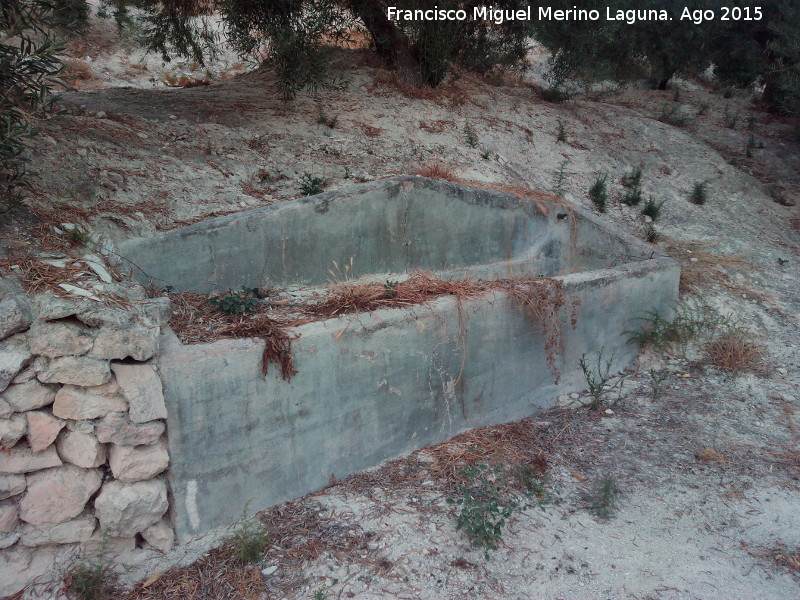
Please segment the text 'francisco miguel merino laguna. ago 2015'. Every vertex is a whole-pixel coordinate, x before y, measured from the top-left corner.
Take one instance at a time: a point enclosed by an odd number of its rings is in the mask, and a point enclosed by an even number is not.
[[[528,7],[524,9],[502,9],[491,6],[478,6],[469,11],[462,9],[447,9],[436,6],[428,9],[405,9],[389,6],[387,10],[387,17],[394,21],[457,21],[478,20],[491,21],[498,25],[508,21],[529,21],[535,19],[542,21],[619,21],[631,24],[644,21],[690,21],[696,25],[717,19],[725,21],[757,21],[763,18],[762,7],[719,7],[715,10],[684,7],[679,14],[671,14],[667,9],[637,9],[623,10],[607,7],[603,10],[597,9],[584,9],[576,6],[570,9],[554,9],[548,6]]]

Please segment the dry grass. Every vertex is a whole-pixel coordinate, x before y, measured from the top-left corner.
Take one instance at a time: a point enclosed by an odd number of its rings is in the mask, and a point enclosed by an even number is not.
[[[732,332],[722,334],[706,345],[706,349],[711,363],[730,372],[759,371],[764,369],[763,362],[765,351],[764,346],[758,343],[742,332]]]
[[[165,293],[170,299],[174,311],[169,324],[182,341],[187,344],[209,342],[225,338],[237,338],[258,337],[265,341],[262,370],[266,376],[270,362],[279,365],[283,379],[288,380],[297,372],[293,365],[291,350],[291,337],[279,323],[265,313],[230,315],[224,314],[210,304],[208,295],[188,292],[176,293]]]
[[[695,456],[698,460],[705,462],[712,463],[725,463],[730,461],[726,456],[710,447],[705,447],[698,452]]]
[[[183,568],[175,567],[156,578],[152,578],[132,590],[117,595],[116,600],[257,600],[263,597],[266,590],[263,578],[258,567],[252,566],[242,566],[230,545],[226,545],[221,548],[210,552],[188,567]]]
[[[773,559],[779,564],[786,567],[799,574],[800,574],[800,551],[794,552],[789,552],[782,550],[783,551],[778,551],[773,554]]]
[[[680,291],[683,293],[688,292],[696,292],[715,284],[722,286],[737,292],[742,291],[741,287],[732,283],[727,271],[747,272],[753,269],[752,265],[735,256],[725,256],[713,253],[708,250],[709,244],[696,242],[679,242],[664,237],[667,253],[681,263]]]
[[[407,280],[397,283],[340,284],[331,289],[322,301],[306,306],[304,311],[318,318],[328,319],[351,313],[418,305],[442,296],[455,296],[458,301],[459,318],[462,319],[461,300],[478,297],[492,291],[504,291],[524,311],[534,329],[538,326],[544,339],[547,361],[558,382],[559,374],[555,359],[560,347],[561,328],[559,321],[559,313],[568,303],[564,294],[562,282],[555,279],[526,277],[488,281],[473,281],[470,276],[462,280],[441,280],[421,271],[414,271]],[[572,327],[576,325],[578,301],[573,299],[569,305]]]
[[[415,175],[435,179],[440,179],[454,182],[458,182],[460,181],[453,171],[438,159],[434,159],[434,160],[423,165],[414,172]]]
[[[94,79],[94,75],[91,66],[85,61],[81,59],[69,57],[66,57],[61,60],[65,67],[61,77],[65,80],[70,82],[78,80],[85,81]]]

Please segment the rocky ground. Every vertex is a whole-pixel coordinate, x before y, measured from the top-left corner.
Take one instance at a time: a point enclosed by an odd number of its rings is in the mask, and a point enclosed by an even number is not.
[[[492,445],[475,460],[488,464],[528,443],[529,457],[545,457],[553,499],[542,508],[515,513],[488,560],[456,527],[453,477],[473,439],[424,451],[265,514],[274,536],[259,567],[235,568],[215,555],[151,581],[135,597],[252,598],[326,598],[779,599],[799,597],[800,505],[799,371],[800,185],[797,125],[765,113],[747,91],[722,92],[707,82],[678,81],[674,89],[660,93],[635,85],[614,95],[582,97],[561,105],[542,102],[535,93],[536,76],[456,77],[434,92],[405,89],[365,51],[340,49],[333,58],[336,86],[283,103],[268,70],[249,71],[231,59],[212,66],[209,86],[202,71],[171,67],[169,78],[152,56],[141,62],[107,31],[74,43],[84,63],[71,66],[75,90],[63,95],[68,114],[43,124],[33,144],[34,191],[2,226],[7,241],[31,242],[31,204],[69,219],[84,218],[97,238],[120,239],[223,213],[279,202],[300,196],[303,176],[323,177],[327,189],[435,166],[466,182],[557,191],[569,202],[592,207],[587,191],[596,177],[607,174],[611,200],[606,217],[640,236],[650,224],[663,236],[655,243],[684,264],[684,298],[709,305],[750,331],[767,351],[761,369],[743,372],[725,371],[709,363],[701,340],[687,352],[647,353],[638,370],[627,376],[622,399],[606,413],[580,407],[585,397],[560,399],[563,407],[514,427],[489,429],[480,439]],[[665,204],[654,223],[620,201],[622,176],[641,164],[643,196]],[[591,509],[592,489],[608,474],[621,491],[612,519],[601,519]],[[709,200],[701,206],[688,201],[693,186],[705,181]],[[223,573],[229,587],[209,585],[207,573]],[[650,369],[665,379],[655,400]],[[201,85],[186,88],[166,86],[197,79]]]

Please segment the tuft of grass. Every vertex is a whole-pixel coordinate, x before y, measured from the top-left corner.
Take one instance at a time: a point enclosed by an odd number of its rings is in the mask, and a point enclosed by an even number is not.
[[[463,132],[464,132],[464,140],[467,146],[471,148],[477,148],[479,140],[477,133],[473,125],[468,121],[466,121]]]
[[[256,562],[261,559],[269,541],[269,529],[257,518],[253,517],[244,519],[237,528],[234,534],[230,541],[236,559],[243,564],[248,564]]]
[[[78,600],[110,600],[116,596],[118,579],[109,561],[104,559],[99,559],[94,562],[79,564],[67,577],[67,588]]]
[[[317,124],[321,124],[326,126],[331,129],[335,128],[338,122],[338,115],[331,116],[326,113],[323,107],[320,107],[318,113]]]
[[[727,371],[733,372],[758,371],[763,369],[763,360],[765,353],[765,349],[763,345],[754,340],[750,333],[736,328],[732,328],[718,336],[706,345],[706,351],[711,363]]]
[[[304,171],[300,179],[300,191],[306,196],[312,196],[321,193],[324,189],[328,182],[325,178],[316,176]]]
[[[692,119],[686,112],[681,109],[680,105],[665,103],[658,118],[659,121],[678,127],[684,127],[690,124]]]
[[[724,110],[723,117],[723,123],[727,128],[734,129],[737,127],[740,116],[738,109],[735,113],[731,112],[729,105],[726,105]]]
[[[602,176],[598,176],[592,185],[589,191],[589,196],[599,212],[606,212],[607,202],[607,174],[603,174]]]
[[[654,403],[661,395],[664,381],[669,377],[669,372],[665,371],[659,372],[654,369],[650,369],[649,373],[651,380],[651,398]]]
[[[558,126],[556,136],[557,141],[567,143],[567,134],[564,122],[560,119],[557,119],[557,124]]]
[[[424,177],[435,179],[440,179],[450,181],[458,181],[458,179],[454,172],[448,167],[438,160],[434,160],[434,161],[427,163],[415,171],[415,174]]]
[[[90,234],[80,227],[76,226],[66,232],[66,240],[70,245],[83,247],[87,245],[91,242],[91,238]]]
[[[661,237],[661,233],[657,231],[655,227],[651,224],[647,224],[644,231],[643,237],[646,242],[653,244],[659,241]]]
[[[654,199],[650,198],[645,204],[644,208],[642,210],[642,214],[649,217],[655,222],[660,214],[661,209],[665,201],[657,202]]]
[[[689,197],[690,202],[696,205],[703,205],[707,203],[708,197],[707,182],[695,182]]]
[[[592,510],[597,517],[604,520],[612,518],[617,507],[619,496],[621,492],[614,477],[610,474],[606,474],[595,484],[588,498],[589,504]]]
[[[606,397],[614,390],[621,390],[624,383],[624,376],[622,376],[613,384],[608,383],[613,377],[611,373],[613,357],[604,362],[603,357],[605,348],[601,347],[597,357],[597,361],[596,366],[590,366],[585,353],[582,356],[579,362],[585,378],[592,399],[586,406],[592,410],[599,410],[605,403]]]

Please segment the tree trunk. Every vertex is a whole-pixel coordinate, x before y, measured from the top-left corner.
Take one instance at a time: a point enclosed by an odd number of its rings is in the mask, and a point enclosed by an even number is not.
[[[391,66],[396,68],[404,81],[409,82],[419,83],[419,54],[409,38],[387,17],[381,2],[377,0],[348,0],[350,10],[363,22],[370,34],[375,44],[377,53]]]

